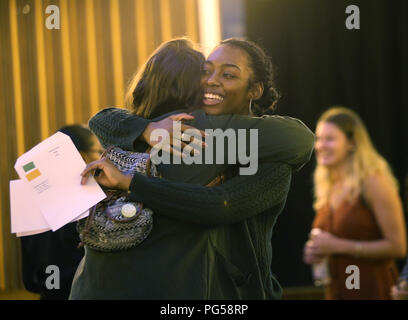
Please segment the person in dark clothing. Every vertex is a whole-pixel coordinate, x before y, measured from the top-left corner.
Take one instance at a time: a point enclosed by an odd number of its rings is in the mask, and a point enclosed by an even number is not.
[[[287,117],[248,117],[251,109],[257,112],[264,111],[273,106],[275,92],[271,85],[270,62],[259,48],[251,43],[242,40],[230,41],[217,47],[204,66],[201,88],[204,92],[204,108],[184,116],[191,121],[183,128],[214,129],[259,129],[259,167],[255,175],[239,176],[237,165],[219,164],[213,165],[162,164],[157,166],[163,178],[151,179],[137,174],[133,178],[124,176],[108,161],[103,159],[90,164],[83,174],[83,184],[94,169],[98,168],[102,170],[96,179],[100,184],[131,191],[131,199],[142,203],[154,210],[154,224],[152,232],[146,240],[136,247],[126,251],[106,254],[88,248],[75,276],[70,299],[272,299],[281,297],[281,287],[270,271],[272,229],[285,203],[291,180],[293,170],[302,167],[310,158],[315,137],[301,121]],[[144,152],[150,144],[154,146],[149,134],[156,128],[164,128],[171,132],[175,114],[163,114],[156,118],[150,118],[153,111],[145,112],[146,104],[133,103],[133,112],[112,108],[103,110],[91,119],[89,124],[104,146],[116,145],[125,149]],[[203,186],[224,171],[229,178],[226,183],[215,187]],[[169,104],[181,108],[186,105],[184,97],[179,95],[177,101],[168,98]],[[144,95],[152,95],[157,82],[150,87],[144,87]],[[183,76],[173,67],[174,83]],[[195,76],[188,83],[199,83],[201,75],[194,72]],[[160,87],[163,94],[178,91]],[[172,58],[173,64],[181,59],[176,53]],[[143,77],[138,84],[149,83]],[[197,92],[198,97],[203,97],[202,92]],[[133,95],[137,95],[137,90],[133,90]],[[159,112],[157,104],[154,111]]]
[[[21,238],[22,261],[23,283],[28,291],[40,294],[40,300],[68,300],[69,294],[73,278],[77,267],[84,254],[83,248],[77,248],[80,241],[76,228],[76,222],[66,225],[54,232],[50,231],[35,235],[27,236]],[[62,127],[59,131],[69,136],[87,164],[98,159],[99,159],[102,152],[102,148],[98,140],[88,127],[77,124]],[[54,280],[50,281],[52,289],[46,287],[47,278],[54,275],[59,278],[59,290]],[[46,270],[48,266],[56,266],[59,270],[59,274],[54,274],[55,269]]]

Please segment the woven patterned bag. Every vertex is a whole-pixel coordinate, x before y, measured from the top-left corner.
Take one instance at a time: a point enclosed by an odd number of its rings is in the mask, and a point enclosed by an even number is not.
[[[104,190],[108,197],[90,209],[90,214],[86,219],[78,220],[77,227],[81,240],[81,244],[95,250],[105,252],[112,252],[125,250],[133,247],[137,245],[147,238],[151,231],[153,226],[153,214],[152,210],[143,207],[144,204],[133,202],[129,199],[129,191],[125,191],[105,189]],[[157,168],[152,164],[148,153],[140,153],[125,151],[117,147],[109,147],[104,153],[102,157],[106,157],[124,174],[133,176],[136,172],[151,176],[158,176]]]

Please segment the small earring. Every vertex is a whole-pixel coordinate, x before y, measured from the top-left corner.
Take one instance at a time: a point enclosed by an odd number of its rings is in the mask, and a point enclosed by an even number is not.
[[[249,114],[252,114],[252,99],[250,99],[249,106]]]

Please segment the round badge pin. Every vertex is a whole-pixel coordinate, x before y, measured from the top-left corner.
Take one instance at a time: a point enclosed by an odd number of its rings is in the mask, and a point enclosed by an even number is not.
[[[136,208],[133,204],[124,204],[121,209],[121,213],[124,217],[129,218],[134,217],[137,211]]]

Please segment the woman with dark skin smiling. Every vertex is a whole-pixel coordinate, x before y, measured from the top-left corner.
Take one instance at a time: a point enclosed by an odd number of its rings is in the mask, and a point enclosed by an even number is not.
[[[275,93],[271,84],[270,63],[265,54],[255,44],[242,40],[230,40],[216,48],[205,63],[200,89],[204,91],[204,106],[187,116],[163,115],[152,121],[146,111],[146,104],[139,104],[137,99],[138,87],[129,90],[133,93],[132,113],[122,109],[109,108],[102,111],[90,120],[90,126],[104,146],[117,145],[125,149],[143,152],[149,145],[154,146],[157,142],[150,139],[152,130],[164,127],[171,136],[174,118],[191,120],[181,128],[216,129],[259,129],[259,168],[255,175],[237,176],[238,165],[220,164],[164,164],[157,166],[163,178],[151,179],[141,175],[130,177],[123,176],[106,158],[90,164],[84,171],[82,183],[86,183],[87,177],[97,168],[101,170],[97,180],[101,185],[128,190],[133,201],[142,202],[154,211],[154,226],[151,235],[137,247],[124,252],[106,254],[87,249],[85,258],[78,269],[71,293],[71,298],[78,299],[96,298],[177,299],[271,299],[280,297],[282,290],[270,271],[272,230],[277,217],[284,207],[293,169],[298,169],[309,160],[313,146],[314,136],[301,122],[293,118],[274,116],[262,118],[248,116],[251,110],[258,115],[274,104]],[[209,187],[204,186],[217,175],[224,172],[228,178],[225,184]]]
[[[241,102],[246,101],[248,93],[248,87],[253,88],[253,96],[261,96],[264,90],[264,86],[263,82],[253,78],[254,72],[248,63],[248,56],[243,54],[243,50],[238,47],[231,45],[222,45],[215,49],[205,63],[203,69],[202,86],[204,89],[204,97],[202,109],[208,114],[212,115],[223,114],[235,114],[248,115],[248,105]],[[268,88],[275,94],[273,87]]]

